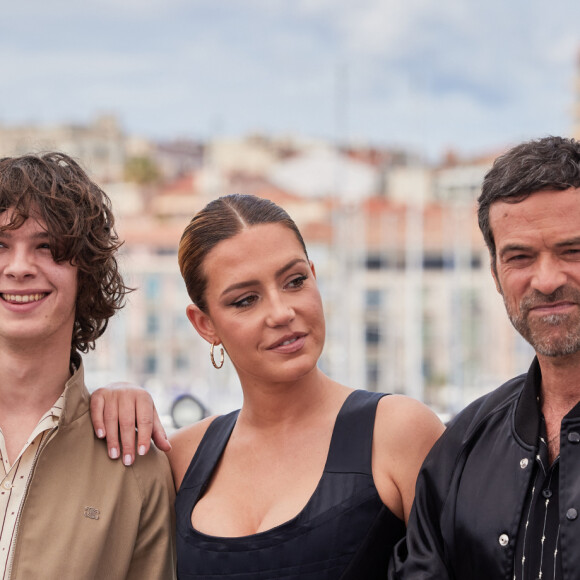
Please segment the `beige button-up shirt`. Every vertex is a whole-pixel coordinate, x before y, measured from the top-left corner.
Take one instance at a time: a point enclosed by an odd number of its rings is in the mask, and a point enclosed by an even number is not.
[[[46,443],[56,431],[64,404],[64,392],[50,410],[45,413],[31,434],[15,462],[10,466],[4,435],[0,429],[0,542],[0,578],[6,579],[10,567],[9,564],[15,543],[19,517],[39,452]]]

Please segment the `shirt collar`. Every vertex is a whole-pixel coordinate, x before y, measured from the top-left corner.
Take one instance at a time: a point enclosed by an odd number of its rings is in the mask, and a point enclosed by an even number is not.
[[[84,384],[84,369],[81,361],[77,369],[66,383],[64,393],[64,404],[60,419],[60,423],[61,427],[71,423],[88,411],[90,396]]]
[[[517,403],[515,414],[515,429],[520,438],[527,444],[531,446],[536,446],[539,439],[541,414],[539,404],[539,398],[541,386],[541,369],[536,356],[534,358],[525,379],[523,388]]]
[[[515,429],[517,433],[523,441],[530,445],[535,445],[540,435],[541,407],[540,403],[541,385],[541,369],[537,358],[535,356],[527,374],[521,394],[518,401],[515,416]],[[566,416],[566,418],[580,418],[580,401]]]
[[[51,408],[48,413],[49,414],[56,419],[59,420],[61,416],[64,405],[65,397],[63,391],[57,400]]]

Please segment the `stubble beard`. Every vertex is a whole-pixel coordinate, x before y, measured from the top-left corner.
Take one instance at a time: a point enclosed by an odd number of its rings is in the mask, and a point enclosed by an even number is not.
[[[561,287],[548,296],[537,292],[523,298],[519,306],[519,313],[516,314],[504,298],[504,302],[508,316],[513,326],[538,354],[549,357],[557,357],[570,355],[580,351],[580,316],[578,312],[571,314],[553,314],[540,317],[534,317],[530,322],[529,311],[536,305],[556,302],[564,300],[573,302],[580,306],[580,292],[572,288],[566,287]]]

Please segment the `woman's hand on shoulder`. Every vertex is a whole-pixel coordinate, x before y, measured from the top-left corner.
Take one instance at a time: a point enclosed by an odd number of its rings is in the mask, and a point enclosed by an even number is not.
[[[414,399],[400,395],[390,395],[381,399],[377,408],[373,444],[373,472],[379,493],[385,502],[382,490],[393,505],[388,505],[393,512],[404,517],[405,522],[407,522],[414,498],[417,475],[426,456],[435,442],[443,432],[445,427],[435,413],[422,403]]]
[[[167,454],[169,459],[176,490],[178,490],[194,455],[207,429],[216,416],[214,415],[203,419],[195,424],[182,428],[175,432],[170,437],[171,449]]]
[[[93,392],[90,401],[90,407],[91,417],[96,435],[100,438],[106,438],[109,456],[114,460],[122,456],[124,465],[130,465],[135,461],[136,447],[138,455],[144,455],[149,451],[151,438],[159,449],[168,452],[171,447],[164,429],[162,425],[150,393],[138,386],[130,383],[119,382],[110,384]]]

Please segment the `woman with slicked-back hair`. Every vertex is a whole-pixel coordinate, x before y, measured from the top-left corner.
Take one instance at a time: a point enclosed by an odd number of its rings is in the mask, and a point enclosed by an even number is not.
[[[233,579],[242,580],[300,579],[305,580],[372,580],[385,578],[393,545],[403,536],[414,496],[415,479],[425,456],[444,428],[439,419],[421,403],[402,396],[355,390],[330,379],[317,366],[325,341],[325,320],[314,267],[297,226],[285,210],[268,200],[248,195],[229,195],[212,201],[194,217],[183,233],[178,252],[179,266],[192,302],[185,311],[196,332],[209,344],[208,361],[219,372],[224,364],[233,364],[243,391],[243,408],[223,416],[209,417],[172,435],[169,457],[178,494],[176,501],[178,578],[185,580]]]
[[[318,580],[345,578],[384,578],[392,545],[402,536],[413,498],[415,478],[426,453],[443,429],[441,423],[426,407],[411,399],[351,389],[328,378],[317,366],[325,339],[325,321],[314,269],[298,227],[284,210],[268,200],[246,195],[231,195],[214,200],[195,216],[185,230],[179,246],[179,264],[192,304],[187,307],[187,316],[200,336],[210,344],[209,358],[218,371],[223,364],[233,364],[241,381],[243,408],[224,416],[210,417],[173,435],[170,459],[177,488],[178,575],[180,579],[233,578],[240,580],[295,578]],[[224,350],[230,362],[224,362]]]

